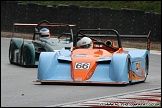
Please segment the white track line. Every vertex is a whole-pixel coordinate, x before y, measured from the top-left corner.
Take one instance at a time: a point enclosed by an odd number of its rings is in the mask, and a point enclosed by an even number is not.
[[[148,105],[154,105],[152,106],[156,105],[156,106],[160,105],[159,102],[155,102],[149,101],[147,99],[151,98],[148,96],[141,96],[144,95],[148,95],[146,94],[153,95],[159,95],[160,93],[160,96],[161,96],[161,92],[161,88],[155,88],[153,89],[148,89],[132,92],[123,93],[115,95],[106,96],[97,98],[90,99],[78,101],[70,102],[62,104],[53,105],[47,106],[45,107],[85,107],[85,106],[89,107],[96,106],[98,107],[104,105],[102,106],[106,106],[107,103],[111,103],[115,105],[112,106],[132,106],[133,108],[133,103],[135,104],[136,102],[136,107],[138,103],[143,104],[150,106]],[[146,100],[136,100],[126,99],[129,98],[133,98],[131,97],[136,98],[145,98]],[[158,97],[155,97],[155,98],[161,102],[161,97]],[[123,103],[127,103],[128,104],[123,104]],[[118,104],[114,104],[114,102],[116,103]],[[135,108],[135,105],[134,106]]]

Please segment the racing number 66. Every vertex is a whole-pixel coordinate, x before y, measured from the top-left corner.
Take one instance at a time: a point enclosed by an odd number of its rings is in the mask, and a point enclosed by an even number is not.
[[[90,65],[90,63],[76,63],[75,65],[75,69],[89,69]]]

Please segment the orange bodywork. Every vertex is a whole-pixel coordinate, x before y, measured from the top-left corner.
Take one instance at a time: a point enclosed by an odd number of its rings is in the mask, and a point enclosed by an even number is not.
[[[129,77],[130,75],[129,80],[139,80],[145,78],[144,71],[145,70],[142,70],[141,75],[142,76],[137,75],[135,72],[131,71],[129,73]]]
[[[77,81],[81,81],[88,80],[92,76],[97,65],[96,59],[97,60],[102,57],[111,57],[113,54],[103,49],[76,49],[78,50],[74,50],[71,55],[72,57],[71,70],[72,74],[71,75],[73,76],[71,76],[73,80]]]

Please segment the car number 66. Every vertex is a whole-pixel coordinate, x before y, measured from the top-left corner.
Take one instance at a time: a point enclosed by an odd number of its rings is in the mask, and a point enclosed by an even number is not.
[[[75,69],[89,69],[90,65],[90,63],[76,63],[75,65]]]

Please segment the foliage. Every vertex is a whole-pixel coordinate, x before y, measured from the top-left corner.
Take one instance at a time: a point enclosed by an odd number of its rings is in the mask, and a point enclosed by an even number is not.
[[[21,1],[19,2],[26,3],[35,3],[47,5],[74,5],[80,6],[93,7],[102,7],[107,8],[120,9],[124,8],[131,9],[135,9],[147,12],[157,13],[161,13],[161,1]]]

